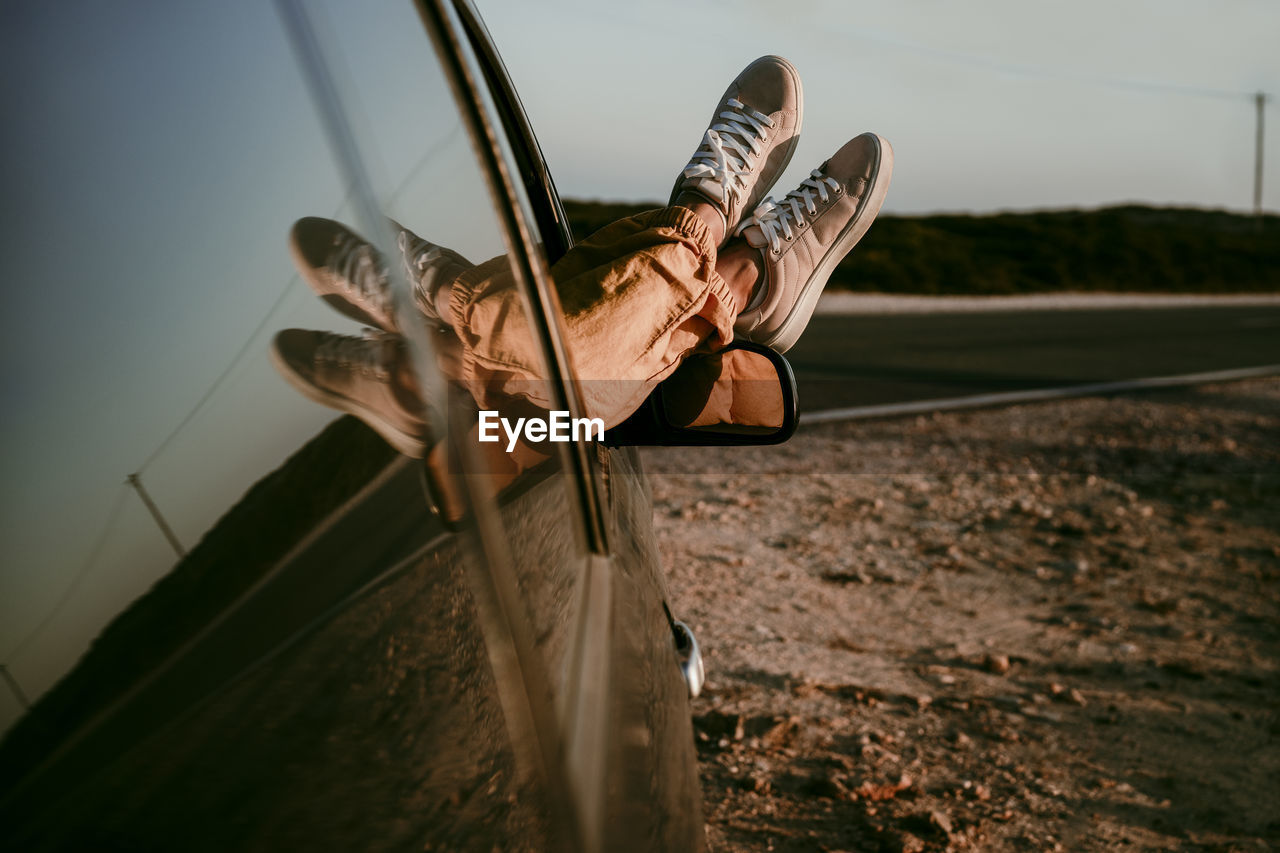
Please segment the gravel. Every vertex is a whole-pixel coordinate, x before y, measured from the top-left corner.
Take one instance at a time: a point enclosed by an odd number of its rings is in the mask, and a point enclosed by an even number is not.
[[[652,449],[644,460],[653,482],[658,532],[677,614],[692,626],[705,653],[709,684],[694,706],[709,842],[720,850],[1086,850],[1143,849],[1264,850],[1280,845],[1280,678],[1280,381],[1270,379],[1114,398],[1091,398],[994,410],[809,427],[781,448]]]

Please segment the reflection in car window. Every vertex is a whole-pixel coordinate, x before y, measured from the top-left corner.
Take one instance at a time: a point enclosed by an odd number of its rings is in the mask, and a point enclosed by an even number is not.
[[[380,255],[395,280],[404,257],[420,272],[418,242],[389,243],[402,229],[365,221],[282,21],[269,7],[84,9],[74,20],[22,9],[7,62],[44,74],[38,95],[13,106],[32,118],[14,139],[35,166],[15,187],[15,274],[21,278],[19,347],[48,354],[40,379],[7,377],[6,397],[18,401],[4,452],[15,489],[6,493],[7,558],[3,662],[36,708],[9,705],[0,782],[6,813],[27,805],[6,832],[54,847],[88,845],[103,837],[145,847],[195,835],[210,847],[315,845],[367,849],[432,838],[455,845],[478,825],[535,847],[550,830],[536,777],[522,776],[468,578],[487,560],[469,535],[449,535],[423,499],[423,476],[446,504],[468,462],[455,455],[421,469],[387,445],[387,431],[336,411],[335,359],[323,384],[296,365],[323,362],[323,352],[373,353],[334,338],[383,341],[313,286],[340,265],[312,255],[291,225],[304,217],[341,224]],[[445,256],[503,266],[504,243],[471,144],[413,7],[367,9],[334,2],[309,7],[374,191],[375,208]],[[554,453],[533,455],[487,493],[501,506],[498,548],[508,556],[542,668],[559,690],[585,553]],[[446,331],[433,333],[436,388],[450,375]],[[438,424],[417,436],[429,452],[445,434]],[[289,328],[328,336],[291,338],[287,353],[277,333]],[[378,263],[352,250],[348,273]],[[423,420],[457,408],[433,399]]]

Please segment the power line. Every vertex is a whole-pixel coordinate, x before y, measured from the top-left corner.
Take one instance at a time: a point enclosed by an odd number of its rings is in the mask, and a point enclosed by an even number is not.
[[[186,551],[173,530],[156,505],[143,485],[139,474],[135,473],[129,475],[126,481],[129,486],[133,487],[148,510],[180,560],[186,556]]]
[[[30,701],[6,665],[0,664],[0,674],[8,685],[24,711],[30,709],[31,705]]]
[[[163,453],[177,436],[184,430],[221,387],[247,354],[251,346],[283,304],[299,277],[295,274],[288,281],[273,304],[231,359],[226,368],[208,387],[206,391],[186,415],[160,443],[135,471],[139,475]],[[405,177],[388,198],[388,202],[394,202],[434,156],[453,141],[462,132],[459,122],[452,130],[445,134],[425,152],[409,170]],[[337,216],[350,199],[351,192],[347,192],[332,216]]]
[[[1264,139],[1264,110],[1268,97],[1265,92],[1258,91],[1255,96],[1256,116],[1254,203],[1254,213],[1256,217],[1261,217],[1262,211],[1263,165]]]
[[[908,51],[1008,76],[1037,79],[1054,79],[1153,94],[1208,98],[1217,100],[1254,102],[1256,109],[1256,132],[1253,211],[1260,218],[1262,211],[1263,149],[1264,110],[1270,98],[1266,93],[1192,86],[1161,81],[1140,80],[1085,73],[1002,61],[978,55],[937,48],[879,32],[867,30],[853,30],[849,34],[864,41]]]
[[[1230,100],[1254,100],[1254,92],[1193,86],[1162,81],[1144,80],[1078,72],[1004,61],[983,56],[929,46],[880,32],[860,29],[848,32],[855,38],[1009,76],[1039,79],[1055,79],[1151,93]]]
[[[290,278],[275,301],[232,358],[221,374],[213,381],[204,394],[182,420],[166,437],[136,470],[140,474],[153,462],[186,427],[209,401],[238,365],[253,343],[272,319],[284,301],[299,276],[295,275]]]
[[[281,307],[299,277],[295,274],[287,282],[275,300],[218,377],[209,385],[205,392],[187,414],[156,447],[134,474],[129,475],[125,483],[134,488],[180,558],[185,555],[185,550],[141,484],[140,474],[160,456],[212,398],[242,361],[252,345]],[[88,556],[57,602],[41,622],[18,643],[4,659],[10,662],[25,650],[53,621],[70,600],[95,564],[106,541],[117,520],[127,492],[121,489]],[[407,172],[405,177],[387,199],[390,203],[397,199],[433,158],[459,136],[462,128],[460,123],[435,142]],[[4,664],[0,664],[0,672],[25,709],[31,704]],[[344,208],[349,197],[348,192],[334,213],[335,217]]]

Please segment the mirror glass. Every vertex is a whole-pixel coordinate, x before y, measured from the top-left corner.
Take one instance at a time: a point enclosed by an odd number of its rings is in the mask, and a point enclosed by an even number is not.
[[[782,429],[785,420],[786,402],[783,381],[774,363],[765,355],[745,349],[732,350],[691,358],[659,388],[662,409],[669,426],[709,433],[768,436]]]

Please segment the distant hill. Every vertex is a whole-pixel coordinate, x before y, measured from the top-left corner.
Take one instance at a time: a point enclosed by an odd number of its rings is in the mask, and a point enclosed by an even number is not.
[[[396,458],[396,453],[375,432],[351,415],[333,421],[278,468],[254,484],[179,563],[117,617],[102,632],[74,668],[40,698],[0,741],[0,792],[11,786],[89,718],[124,692],[243,593],[322,520]]]
[[[1121,206],[1087,211],[1077,210],[977,215],[881,216],[857,248],[838,266],[827,287],[838,290],[918,294],[1009,294],[1060,291],[1203,293],[1280,292],[1280,216],[1268,215],[1262,218],[1210,210]],[[565,208],[577,240],[612,221],[660,205],[565,201]]]

